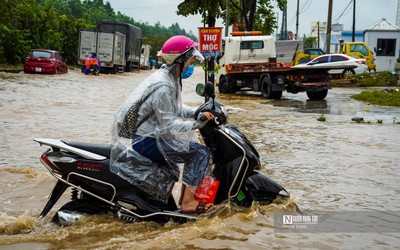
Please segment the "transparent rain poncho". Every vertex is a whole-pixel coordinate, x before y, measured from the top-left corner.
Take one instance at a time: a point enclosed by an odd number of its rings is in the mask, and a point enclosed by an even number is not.
[[[187,152],[192,150],[191,143],[198,140],[194,130],[196,122],[193,118],[195,110],[182,104],[181,97],[181,86],[174,76],[180,74],[179,65],[174,65],[159,70],[148,77],[133,91],[119,109],[115,117],[111,132],[112,132],[111,171],[160,201],[166,202],[169,196],[173,186],[180,176],[183,176],[182,182],[187,185],[198,186],[208,166],[204,166],[208,159],[192,159],[192,165],[200,166],[187,168],[181,175],[178,165],[174,160],[173,152]],[[162,153],[167,164],[158,164],[143,156],[132,148],[132,144],[140,143],[146,137],[155,138],[158,150]],[[141,123],[131,138],[125,138],[121,136],[119,126],[127,114],[128,110],[140,100],[144,101],[138,109],[136,124]]]

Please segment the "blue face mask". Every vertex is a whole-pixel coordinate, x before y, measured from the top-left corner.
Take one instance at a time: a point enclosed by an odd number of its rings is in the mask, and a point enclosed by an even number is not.
[[[186,69],[186,71],[182,72],[181,75],[183,79],[187,79],[188,78],[193,74],[194,70],[194,66],[192,65],[188,66]]]

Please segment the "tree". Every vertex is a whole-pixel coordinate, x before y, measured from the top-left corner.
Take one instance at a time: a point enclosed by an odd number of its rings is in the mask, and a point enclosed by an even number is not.
[[[225,23],[228,22],[229,25],[235,24],[240,30],[251,31],[255,29],[263,31],[264,34],[272,34],[277,25],[277,23],[273,9],[272,0],[228,0],[229,8],[229,20],[226,20],[226,6],[227,0],[201,1],[203,0],[186,0],[179,4],[177,14],[185,16],[192,15],[201,14],[209,28],[215,26],[216,18],[223,18]],[[276,0],[278,7],[282,10],[287,7],[287,0]]]
[[[277,23],[271,0],[229,0],[230,4],[230,11],[229,15],[230,17],[229,24],[236,24],[239,30],[247,31],[258,30],[263,32],[263,34],[272,34],[274,30],[277,27]],[[287,0],[276,0],[278,7],[282,10],[287,6]]]
[[[304,44],[303,47],[306,48],[313,48],[317,41],[317,37],[305,37],[304,35],[303,40]]]
[[[146,23],[137,22],[132,18],[127,16],[119,12],[115,13],[111,6],[110,1],[97,0],[2,0],[0,7],[0,63],[7,63],[11,64],[22,63],[25,57],[32,48],[41,48],[59,50],[70,65],[76,64],[78,60],[79,32],[80,29],[95,29],[97,21],[102,20],[118,21],[132,24],[142,29],[143,44],[150,44],[154,50],[151,55],[156,57],[156,52],[169,37],[180,34],[188,36],[194,40],[198,39],[193,34],[189,34],[176,23],[167,28],[158,23],[154,27]]]
[[[221,17],[221,11],[222,5],[223,0],[203,1],[205,0],[186,0],[181,3],[178,6],[177,14],[185,16],[192,15],[200,14],[204,20],[204,24],[207,24],[208,27],[215,27],[215,23],[217,18]]]

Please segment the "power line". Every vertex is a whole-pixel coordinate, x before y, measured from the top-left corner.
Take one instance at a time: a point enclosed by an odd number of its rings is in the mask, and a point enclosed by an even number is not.
[[[301,9],[300,10],[300,14],[303,14],[310,6],[313,1],[314,0],[310,0],[308,1],[304,4],[303,5]]]
[[[343,11],[342,12],[334,21],[336,23],[338,23],[341,17],[345,15],[347,15],[350,10],[349,6],[350,6],[353,1],[354,0],[350,0],[350,1]]]
[[[305,2],[303,2],[303,3],[301,7],[300,6],[299,14],[304,14],[305,11],[310,7],[313,0],[309,0]],[[297,18],[296,13],[295,13],[290,20],[289,23],[293,23],[296,18]]]

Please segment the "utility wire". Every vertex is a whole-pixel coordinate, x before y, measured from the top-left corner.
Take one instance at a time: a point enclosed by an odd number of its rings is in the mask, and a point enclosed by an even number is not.
[[[300,14],[304,14],[304,13],[310,6],[313,0],[307,0],[305,3],[304,1],[299,10],[299,16]],[[293,23],[295,21],[296,17],[296,13],[295,13],[290,20],[289,23]]]
[[[338,23],[339,21],[342,16],[347,15],[350,10],[350,8],[349,7],[354,0],[350,0],[350,1],[343,11],[341,13],[334,21],[334,23]]]
[[[299,14],[303,14],[310,6],[313,1],[314,0],[308,0],[305,5],[304,3],[303,5],[299,12],[301,13]]]

